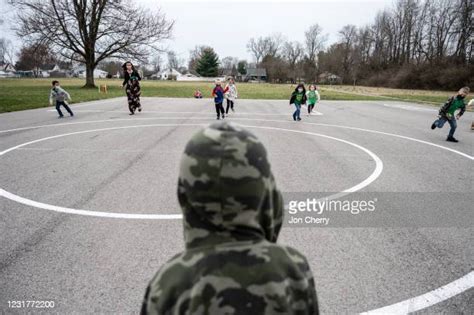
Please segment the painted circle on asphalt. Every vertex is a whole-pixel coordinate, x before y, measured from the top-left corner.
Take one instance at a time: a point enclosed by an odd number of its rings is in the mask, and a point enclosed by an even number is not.
[[[40,202],[16,195],[10,192],[0,188],[0,195],[6,198],[16,202],[41,209],[57,212],[88,216],[125,219],[140,219],[159,220],[182,219],[182,214],[144,214],[122,213],[96,211],[63,207]],[[375,169],[366,179],[356,185],[325,198],[330,199],[335,199],[360,190],[369,185],[379,177],[383,170],[383,163],[378,156],[366,148],[352,142],[342,139],[322,134],[311,132],[281,128],[260,126],[242,125],[238,125],[247,128],[251,128],[269,130],[282,131],[310,135],[325,138],[347,144],[364,152],[375,162]],[[23,143],[0,152],[0,157],[17,149],[33,144],[45,141],[74,135],[97,132],[135,128],[166,127],[177,126],[194,126],[204,127],[208,124],[153,124],[149,125],[140,125],[116,127],[88,130],[62,134],[43,138]]]
[[[404,300],[400,302],[379,308],[371,310],[363,314],[405,314],[424,309],[449,299],[474,287],[474,271],[472,271],[462,277],[452,282],[421,295]],[[369,133],[376,134],[403,139],[438,148],[461,156],[473,161],[474,157],[458,150],[427,141],[397,134],[374,130],[355,127],[321,123],[301,122],[306,125],[330,127]],[[105,120],[98,120],[70,123],[52,124],[18,128],[6,130],[1,130],[0,133],[6,133],[16,131],[50,127],[86,124],[105,123],[123,121],[131,121],[128,119],[116,119],[112,120],[109,119]],[[235,118],[232,120],[255,121],[263,121],[281,123],[288,123],[288,120],[281,120],[245,118]],[[134,121],[153,120],[174,120],[177,118],[171,117],[154,117],[152,118],[135,118]],[[0,156],[13,150],[39,141],[35,140],[0,152]],[[8,196],[21,198],[10,193],[0,188],[0,195],[10,199]],[[210,120],[207,118],[193,118],[196,120]],[[42,141],[60,136],[51,137],[40,139]],[[118,128],[107,128],[104,130],[116,129]],[[206,124],[198,124],[198,126],[203,126]],[[175,219],[181,218],[179,214]],[[175,123],[170,126],[176,126]],[[93,132],[91,130],[85,132]],[[76,210],[76,213],[81,210]],[[295,130],[288,130],[293,132]]]

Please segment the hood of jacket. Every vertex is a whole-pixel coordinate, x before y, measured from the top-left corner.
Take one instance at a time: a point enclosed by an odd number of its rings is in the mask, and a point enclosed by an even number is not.
[[[272,242],[276,242],[282,224],[283,214],[283,204],[281,195],[276,186],[265,148],[255,135],[240,127],[226,122],[212,124],[196,133],[187,144],[180,165],[180,173],[178,183],[178,198],[183,212],[184,234],[187,249],[219,245],[225,243],[241,241],[255,241],[266,240]]]

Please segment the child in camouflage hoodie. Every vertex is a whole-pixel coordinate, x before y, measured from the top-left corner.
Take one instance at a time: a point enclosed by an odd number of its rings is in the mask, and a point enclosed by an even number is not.
[[[277,188],[264,146],[252,133],[228,123],[215,123],[194,135],[187,145],[181,161],[178,185],[178,197],[183,213],[184,234],[186,249],[167,262],[156,274],[147,288],[141,314],[319,314],[314,281],[306,258],[296,250],[276,243],[283,219],[283,206],[281,194]]]

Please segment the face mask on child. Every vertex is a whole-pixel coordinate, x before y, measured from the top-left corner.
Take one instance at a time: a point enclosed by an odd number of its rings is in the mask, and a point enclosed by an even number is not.
[[[298,88],[298,92],[301,92],[299,93],[303,92],[303,89],[302,88]]]
[[[463,99],[466,97],[462,95],[458,95],[457,98],[459,99]]]

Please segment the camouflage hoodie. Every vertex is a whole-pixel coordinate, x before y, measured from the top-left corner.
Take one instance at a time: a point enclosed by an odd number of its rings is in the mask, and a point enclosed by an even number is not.
[[[181,161],[178,185],[178,198],[183,211],[184,235],[187,250],[174,257],[161,268],[149,284],[142,307],[142,314],[318,314],[318,308],[313,278],[306,258],[295,249],[275,244],[283,220],[283,202],[274,180],[264,147],[253,134],[237,126],[225,122],[213,124],[194,135],[187,145]]]

